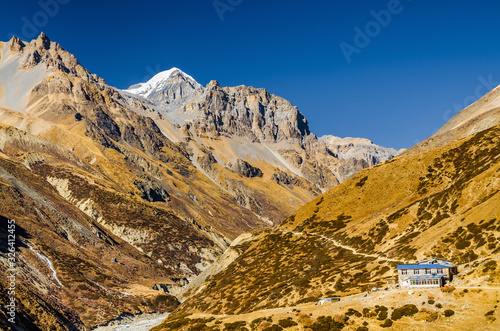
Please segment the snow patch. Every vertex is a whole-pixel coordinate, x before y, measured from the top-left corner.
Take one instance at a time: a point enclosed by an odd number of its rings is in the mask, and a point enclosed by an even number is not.
[[[163,71],[157,74],[148,81],[144,83],[141,83],[130,86],[128,89],[124,90],[126,92],[147,97],[156,89],[160,86],[165,84],[169,81],[171,76],[178,72],[182,74],[186,78],[192,82],[196,85],[199,85],[193,77],[185,73],[181,70],[175,67],[165,71]]]

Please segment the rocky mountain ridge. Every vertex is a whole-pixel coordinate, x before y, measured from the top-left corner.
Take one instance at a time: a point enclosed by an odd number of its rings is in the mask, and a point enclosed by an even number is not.
[[[190,97],[197,92],[200,92],[204,88],[190,76],[183,72],[179,69],[175,67],[169,70],[161,72],[152,77],[148,82],[136,84],[123,91],[140,96],[162,103],[171,103],[179,99],[189,98]]]
[[[170,310],[178,304],[176,298],[153,289],[170,289],[180,280],[189,281],[209,267],[241,233],[276,225],[292,211],[367,165],[368,161],[338,159],[309,130],[304,116],[287,101],[263,90],[247,87],[222,88],[216,81],[204,88],[176,69],[168,74],[168,83],[146,91],[145,97],[113,88],[102,79],[90,73],[69,53],[42,33],[37,39],[28,43],[15,38],[0,45],[0,196],[5,203],[0,207],[1,222],[13,218],[20,229],[18,248],[23,271],[19,276],[20,317],[26,328],[31,330],[86,328],[105,323],[121,314]],[[51,261],[57,281],[49,268],[32,249]],[[5,270],[8,264],[3,250],[0,256],[0,269]]]
[[[178,139],[203,140],[202,146],[190,146],[195,150],[200,150],[203,146],[211,148],[218,162],[225,166],[226,160],[235,161],[240,158],[250,162],[254,159],[259,159],[300,176],[315,185],[317,190],[325,190],[347,179],[361,169],[383,162],[397,155],[399,151],[367,143],[361,138],[348,138],[338,145],[329,144],[327,138],[317,138],[310,130],[307,120],[301,112],[288,101],[270,93],[266,89],[243,86],[231,87],[221,87],[217,81],[212,81],[203,89],[193,78],[176,68],[172,68],[155,76],[147,82],[135,85],[141,87],[125,90],[129,93],[144,97],[149,101],[160,105],[158,111],[161,117],[165,117],[179,129],[169,128],[170,135]],[[193,83],[197,87],[184,97],[173,100],[167,96],[161,97],[178,88],[178,83],[171,80],[179,75],[182,82],[189,81],[188,89]],[[211,141],[226,139],[233,140],[231,148],[245,150],[245,154],[236,152],[231,153],[239,155],[236,159],[228,156],[212,146]],[[149,97],[139,90],[145,86],[150,86],[156,91],[154,95]],[[248,147],[253,144],[269,145],[265,153]],[[235,138],[244,138],[238,143],[234,143]],[[320,173],[320,177],[313,175],[313,172]],[[273,155],[268,154],[270,148]]]
[[[254,232],[243,242],[232,247],[230,260],[227,256],[211,267],[213,274],[203,274],[203,282],[197,279],[192,284],[203,284],[185,293],[185,301],[163,325],[167,325],[182,315],[203,314],[206,318],[249,313],[259,311],[266,317],[277,308],[289,309],[307,302],[312,303],[327,297],[360,294],[374,287],[383,289],[397,274],[394,268],[399,264],[410,264],[428,257],[441,257],[463,266],[457,279],[465,283],[474,278],[485,288],[495,289],[500,277],[496,264],[500,256],[500,174],[500,120],[489,102],[499,94],[496,88],[472,106],[463,110],[451,123],[465,123],[458,126],[447,124],[439,134],[386,162],[363,170],[350,179],[326,192],[295,212],[277,227]],[[496,304],[496,300],[488,302],[488,307]],[[463,126],[467,130],[452,131]],[[453,135],[446,135],[450,126]],[[475,269],[465,268],[472,265],[479,266]]]

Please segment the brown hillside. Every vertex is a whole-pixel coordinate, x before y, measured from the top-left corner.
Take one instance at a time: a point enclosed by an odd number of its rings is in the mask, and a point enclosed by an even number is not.
[[[214,276],[200,288],[198,293],[181,305],[177,313],[198,312],[220,314],[249,312],[260,309],[295,305],[305,301],[315,301],[322,297],[363,291],[370,287],[384,284],[384,278],[392,275],[396,261],[412,261],[429,256],[441,256],[458,263],[497,255],[500,250],[499,221],[500,201],[500,126],[496,126],[437,149],[401,156],[377,166],[364,170],[354,177],[317,198],[284,221],[279,228],[254,234],[254,240],[243,244],[249,247],[225,270]],[[494,271],[488,282],[494,283],[500,280]]]

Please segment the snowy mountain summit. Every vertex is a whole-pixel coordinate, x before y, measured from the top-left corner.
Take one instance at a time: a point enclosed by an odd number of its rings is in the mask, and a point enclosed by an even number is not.
[[[174,68],[158,73],[148,81],[130,86],[125,92],[141,96],[150,100],[165,103],[170,103],[176,100],[187,97],[196,92],[200,92],[203,90],[203,86],[197,82],[193,77],[174,67]]]

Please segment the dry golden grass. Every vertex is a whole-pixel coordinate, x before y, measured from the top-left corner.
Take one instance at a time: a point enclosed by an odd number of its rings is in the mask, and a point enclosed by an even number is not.
[[[385,278],[392,276],[398,261],[409,262],[429,256],[447,257],[457,264],[483,257],[488,258],[500,251],[499,221],[500,193],[500,125],[439,149],[402,156],[361,172],[350,180],[334,188],[311,202],[286,219],[278,229],[263,232],[228,268],[210,279],[199,293],[185,302],[174,314],[198,312],[240,314],[267,308],[290,307],[302,302],[315,301],[322,297],[358,293],[374,286],[385,287]],[[471,243],[463,244],[464,239]]]
[[[276,324],[281,320],[290,318],[299,324],[285,330],[306,330],[310,328],[314,331],[314,323],[321,316],[329,316],[341,323],[350,310],[360,312],[364,310],[375,311],[377,306],[385,306],[388,310],[389,319],[393,310],[404,305],[413,304],[418,308],[419,312],[411,317],[404,317],[394,321],[390,330],[471,330],[498,330],[500,323],[497,319],[500,315],[500,289],[469,290],[466,294],[461,289],[451,293],[443,293],[438,289],[430,289],[428,290],[415,290],[413,294],[409,295],[406,290],[393,290],[370,293],[367,297],[356,295],[345,297],[339,302],[317,306],[312,303],[290,307],[260,310],[245,314],[231,315],[194,314],[186,317],[195,320],[204,320],[206,328],[198,330],[224,330],[223,325],[244,321],[247,327],[251,326],[253,321],[264,321],[259,323],[260,327],[251,330],[262,330],[262,326]],[[368,330],[387,330],[380,326],[383,321],[377,318],[376,314],[372,317],[357,316],[349,313],[345,326],[353,331],[367,323]],[[154,331],[170,330],[168,322],[174,320],[169,318]],[[453,317],[444,317],[444,311],[449,309],[454,311]],[[428,296],[434,296],[435,303],[431,305],[426,303]]]

